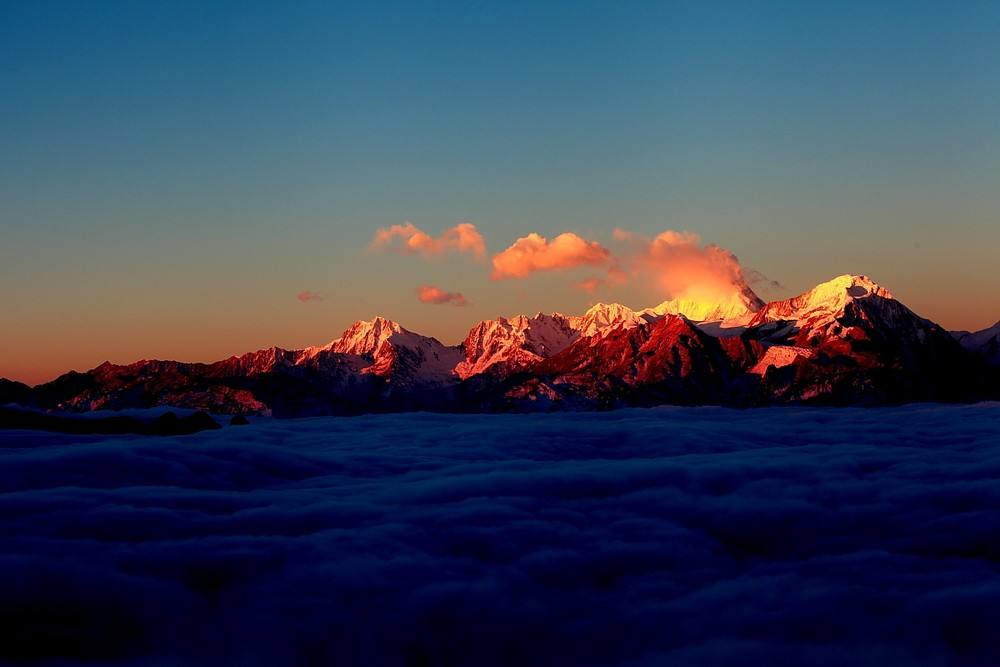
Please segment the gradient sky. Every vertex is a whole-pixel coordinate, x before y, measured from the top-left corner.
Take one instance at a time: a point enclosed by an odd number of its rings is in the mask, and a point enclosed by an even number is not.
[[[609,297],[640,308],[656,297],[637,287],[609,295],[583,293],[572,286],[586,271],[539,274],[523,280],[490,281],[488,267],[462,255],[431,259],[365,251],[376,229],[408,220],[434,235],[464,219],[477,224],[492,254],[533,230],[550,237],[567,230],[606,242],[616,226],[651,235],[666,229],[689,230],[738,254],[742,263],[783,284],[760,294],[780,299],[844,272],[869,274],[919,313],[952,328],[983,328],[1000,318],[1000,4],[971,2],[692,3],[424,3],[98,2],[5,2],[0,11],[0,376],[36,383],[73,368],[148,358],[211,360],[272,345],[297,347],[329,341],[354,320],[381,314],[452,344],[478,319],[534,311],[582,312],[593,299]],[[420,303],[414,289],[424,283],[465,294],[466,307]],[[322,295],[322,300],[297,300],[304,289]]]

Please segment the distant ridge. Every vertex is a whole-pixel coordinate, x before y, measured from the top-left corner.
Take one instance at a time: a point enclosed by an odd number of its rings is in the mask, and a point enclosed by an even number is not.
[[[0,380],[0,403],[17,403],[52,410],[143,408],[164,405],[227,413],[291,416],[423,409],[460,411],[586,409],[639,405],[710,403],[741,406],[810,403],[870,405],[911,401],[971,401],[1000,396],[1000,324],[981,332],[949,332],[914,313],[867,276],[849,274],[836,277],[790,299],[764,303],[747,287],[717,303],[689,299],[668,301],[638,312],[620,304],[596,304],[579,317],[556,313],[485,320],[474,325],[460,345],[448,346],[382,317],[356,322],[328,344],[295,351],[272,347],[206,365],[146,360],[127,365],[104,364],[86,373],[69,373],[36,388]]]

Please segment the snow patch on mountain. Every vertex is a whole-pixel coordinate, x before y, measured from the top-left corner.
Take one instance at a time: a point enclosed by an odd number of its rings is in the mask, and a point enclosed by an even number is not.
[[[558,313],[548,314],[539,313],[532,317],[521,315],[509,319],[501,317],[496,319],[482,321],[473,327],[460,347],[464,352],[464,359],[455,366],[455,374],[463,379],[492,370],[504,374],[522,369],[530,364],[560,351],[576,340],[579,334],[573,323],[573,319]]]
[[[307,357],[325,351],[333,352],[341,354],[367,355],[372,354],[380,348],[383,342],[395,336],[411,339],[417,335],[408,331],[396,322],[377,316],[369,321],[360,320],[354,323],[338,338],[324,346],[308,348],[304,351]],[[401,338],[396,339],[401,342]]]
[[[623,305],[616,303],[611,304],[597,303],[586,311],[585,315],[575,318],[571,318],[571,325],[578,331],[580,336],[588,337],[609,328],[621,325],[627,328],[635,326],[654,318],[649,313],[642,315]]]
[[[781,321],[793,321],[799,323],[810,323],[814,325],[824,321],[832,320],[842,315],[847,304],[857,299],[865,299],[875,297],[894,301],[892,294],[866,276],[845,274],[823,283],[804,293],[789,299],[768,303],[756,313],[748,324],[752,326]]]
[[[308,348],[299,352],[299,364],[305,363],[325,353],[363,357],[371,360],[371,364],[362,367],[359,372],[393,379],[408,384],[443,384],[457,380],[453,370],[462,359],[461,349],[454,346],[445,346],[436,339],[411,332],[392,320],[378,316],[369,321],[356,321],[338,338],[324,346]]]
[[[814,355],[814,351],[808,348],[797,346],[779,345],[775,345],[766,349],[765,353],[760,359],[748,372],[757,375],[763,375],[771,367],[779,368],[787,366],[795,362],[796,359],[801,358],[811,359]]]

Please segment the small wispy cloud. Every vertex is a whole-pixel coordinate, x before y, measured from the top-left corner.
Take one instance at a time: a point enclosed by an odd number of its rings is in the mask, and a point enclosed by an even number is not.
[[[466,222],[460,223],[446,230],[438,237],[433,237],[417,227],[410,220],[403,223],[378,229],[375,234],[370,246],[374,250],[388,249],[407,254],[421,254],[427,256],[439,255],[449,251],[470,253],[479,258],[485,257],[485,241],[473,223]]]
[[[608,269],[606,275],[600,278],[596,277],[587,278],[575,284],[575,287],[589,293],[593,293],[599,289],[615,287],[626,283],[629,278],[628,274],[617,265],[617,263],[613,263]]]
[[[767,290],[783,290],[787,288],[779,281],[771,279],[761,272],[755,269],[744,267],[744,276],[749,284],[762,287]]]
[[[440,305],[449,304],[460,307],[468,305],[468,301],[462,293],[445,291],[435,286],[427,285],[417,287],[417,294],[419,301],[429,304]]]
[[[303,290],[296,295],[296,299],[301,302],[306,303],[316,301],[321,301],[323,298],[321,294],[314,292],[310,290]]]

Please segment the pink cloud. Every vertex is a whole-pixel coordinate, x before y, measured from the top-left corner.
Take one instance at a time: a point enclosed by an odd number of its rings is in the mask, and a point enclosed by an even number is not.
[[[747,276],[737,257],[731,252],[715,244],[703,244],[698,234],[684,231],[666,230],[651,239],[617,229],[615,235],[616,239],[631,244],[622,261],[630,270],[630,277],[655,281],[667,296],[675,298],[724,301],[747,288]]]
[[[439,255],[447,251],[468,252],[479,258],[484,257],[486,252],[484,239],[474,224],[466,222],[460,223],[446,230],[436,239],[418,228],[409,220],[404,223],[378,229],[375,234],[371,244],[372,249],[379,250],[388,248],[407,254],[421,254],[426,256]]]
[[[428,285],[424,285],[417,288],[417,295],[419,300],[424,303],[439,305],[450,304],[461,307],[469,304],[463,294],[456,292],[448,292],[437,287]]]
[[[534,272],[564,269],[580,266],[593,266],[603,264],[609,260],[610,252],[599,243],[587,240],[571,232],[565,232],[550,240],[534,232],[516,240],[510,247],[494,256],[492,260],[493,267],[492,278],[496,280],[510,278],[523,278]]]
[[[729,293],[738,285],[746,284],[738,258],[732,252],[713,244],[702,246],[698,234],[668,230],[655,237],[648,245],[644,260],[654,267],[662,287],[672,294],[682,294],[696,290],[708,293],[716,292]]]
[[[623,284],[627,282],[629,277],[627,273],[618,266],[617,259],[613,259],[612,264],[608,269],[606,275],[602,278],[594,277],[588,278],[576,283],[576,287],[591,294],[600,288],[615,287]]]
[[[314,301],[319,301],[323,298],[320,294],[313,292],[309,290],[304,290],[296,295],[297,300],[303,303]]]

